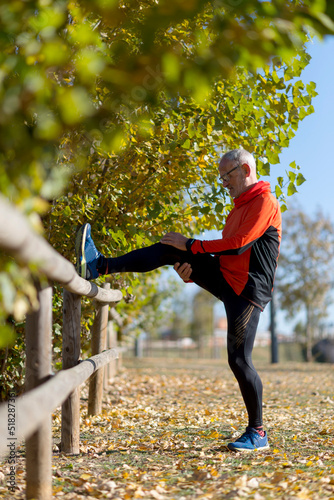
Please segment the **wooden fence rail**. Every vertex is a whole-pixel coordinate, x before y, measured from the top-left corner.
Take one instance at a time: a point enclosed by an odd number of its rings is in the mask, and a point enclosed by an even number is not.
[[[121,292],[117,290],[105,290],[99,287],[94,283],[82,279],[76,272],[74,265],[58,253],[43,237],[36,234],[30,227],[25,217],[17,210],[2,196],[0,196],[0,248],[11,254],[18,260],[26,264],[34,264],[40,273],[45,275],[49,280],[57,282],[63,285],[65,289],[76,294],[93,298],[100,302],[107,303],[117,302],[121,300],[122,296]]]
[[[117,349],[110,349],[88,359],[81,361],[78,365],[67,370],[60,371],[39,387],[17,398],[15,404],[16,413],[25,417],[18,419],[15,432],[18,441],[29,438],[50,414],[65,401],[72,391],[86,381],[96,370],[100,369],[118,357],[118,353]],[[0,421],[2,425],[5,422],[4,428],[1,424],[1,439],[0,444],[1,456],[2,460],[7,454],[7,404],[4,403],[0,405]]]
[[[42,236],[37,235],[30,227],[28,220],[0,195],[0,247],[24,264],[33,264],[38,271],[51,282],[44,288],[38,285],[39,310],[28,313],[26,321],[26,370],[25,387],[27,392],[10,403],[6,402],[0,405],[0,459],[11,453],[22,439],[26,439],[26,499],[49,500],[52,496],[51,456],[52,455],[51,412],[62,404],[62,427],[61,450],[66,453],[79,453],[80,385],[93,375],[90,391],[90,413],[95,414],[101,411],[104,367],[118,356],[116,348],[100,353],[105,347],[109,304],[114,305],[122,299],[121,291],[110,290],[110,285],[106,283],[101,288],[79,277],[73,265],[53,249]],[[63,370],[53,376],[51,364],[52,308],[52,280],[62,284],[64,288],[63,297]],[[96,316],[94,322],[94,333],[93,356],[85,361],[80,361],[80,340],[81,296],[92,297],[96,302]]]

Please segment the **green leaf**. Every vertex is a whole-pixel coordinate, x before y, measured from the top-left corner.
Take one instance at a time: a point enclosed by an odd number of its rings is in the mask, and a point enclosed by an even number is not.
[[[277,185],[275,187],[275,193],[277,198],[279,198],[283,193],[281,188]]]
[[[290,182],[294,183],[297,174],[294,172],[290,171],[289,170],[288,175]]]
[[[15,340],[15,333],[13,328],[8,325],[0,325],[0,349],[13,344]]]
[[[259,171],[260,175],[267,176],[271,175],[270,174],[270,165],[269,163],[265,163],[261,164],[259,162]]]
[[[297,175],[297,179],[296,182],[297,186],[299,186],[305,182],[306,180],[304,176],[300,173]]]
[[[64,209],[63,213],[65,217],[70,217],[72,213],[71,208],[68,206],[67,205]]]
[[[299,119],[302,120],[308,115],[308,114],[305,108],[303,106],[300,110],[299,115]]]
[[[293,194],[297,192],[297,190],[295,184],[292,182],[290,182],[288,186],[287,193],[288,196],[292,196]]]
[[[188,134],[190,139],[194,137],[196,134],[196,129],[193,123],[191,123],[193,122],[189,123],[188,130]]]
[[[311,95],[313,97],[317,96],[318,94],[315,90],[316,86],[316,83],[312,81],[308,84],[306,85],[306,89],[309,95]]]
[[[278,164],[280,162],[278,153],[275,151],[271,151],[267,153],[268,158],[269,162],[269,163],[274,164]]]
[[[309,105],[311,106],[308,106],[307,111],[307,115],[309,115],[315,112],[313,105]]]

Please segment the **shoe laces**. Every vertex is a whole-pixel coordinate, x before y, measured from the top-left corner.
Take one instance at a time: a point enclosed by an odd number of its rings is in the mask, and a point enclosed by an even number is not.
[[[260,434],[255,430],[251,428],[247,428],[245,433],[242,434],[238,440],[238,442],[245,442],[249,440],[249,438],[252,442],[253,443],[257,438],[261,438]]]

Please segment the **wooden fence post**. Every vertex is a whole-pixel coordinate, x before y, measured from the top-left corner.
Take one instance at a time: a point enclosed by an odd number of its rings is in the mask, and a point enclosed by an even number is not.
[[[109,305],[105,304],[97,303],[95,316],[92,331],[92,356],[100,353],[105,349],[108,320],[108,311]],[[88,415],[99,415],[102,411],[103,381],[104,369],[99,369],[90,377],[89,386],[88,411]],[[106,289],[110,289],[110,283],[105,283],[101,286]]]
[[[80,326],[81,316],[81,296],[72,293],[64,289],[63,292],[63,346],[62,350],[63,364],[63,369],[71,368],[79,363],[81,350],[80,338],[81,324]],[[62,409],[61,444],[61,451],[67,454],[79,454],[80,420],[80,389],[78,386],[63,404]]]
[[[26,320],[26,372],[25,387],[26,391],[33,389],[46,381],[51,375],[51,347],[52,325],[52,286],[41,289],[38,285],[38,297],[40,305],[39,310],[28,314]],[[52,475],[51,471],[52,461],[52,425],[51,416],[50,414],[35,433],[30,436],[26,441],[26,499],[49,500],[52,496]],[[20,418],[24,418],[23,414]]]
[[[120,329],[120,336],[119,334],[115,332],[114,327],[113,329],[115,346],[117,346],[121,340],[122,332],[123,321],[121,317],[114,307],[111,307],[109,313],[109,319],[113,321],[113,326],[117,324]],[[118,356],[116,360],[115,358],[115,374],[121,371],[122,367],[122,353],[123,349],[121,347],[118,351]]]
[[[107,332],[107,349],[115,349],[117,346],[117,338],[115,329],[113,321],[109,319],[108,323]],[[106,369],[105,376],[108,382],[111,379],[116,376],[117,370],[117,359],[114,359],[106,366],[105,371]]]

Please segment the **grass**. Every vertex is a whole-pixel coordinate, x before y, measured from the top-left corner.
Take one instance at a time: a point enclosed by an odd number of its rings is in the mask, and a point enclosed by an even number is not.
[[[166,359],[126,360],[124,371],[116,377],[104,402],[103,415],[92,417],[86,415],[86,401],[82,400],[81,448],[79,457],[67,457],[56,450],[53,459],[53,496],[67,500],[90,498],[180,500],[233,498],[268,499],[334,499],[334,365],[284,363],[276,365],[265,363],[258,364],[264,387],[264,419],[270,442],[270,450],[257,454],[245,455],[229,452],[225,444],[243,432],[247,423],[246,415],[237,384],[225,361]],[[0,485],[0,498],[24,499],[24,459],[19,457],[17,483],[22,489],[8,495],[5,483]],[[60,442],[60,418],[57,412],[54,417],[54,442]]]

